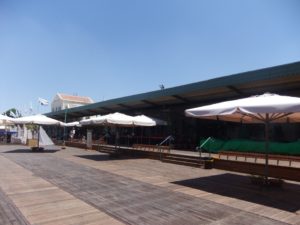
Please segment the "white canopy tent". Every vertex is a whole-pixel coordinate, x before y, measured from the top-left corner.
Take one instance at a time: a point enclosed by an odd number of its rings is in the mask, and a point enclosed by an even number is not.
[[[220,120],[244,123],[261,123],[265,124],[265,176],[267,180],[269,174],[268,169],[269,140],[269,124],[272,123],[300,122],[300,98],[287,96],[283,96],[275,94],[266,93],[262,95],[258,95],[246,98],[218,103],[185,110],[185,115],[189,117],[193,117],[207,119]]]

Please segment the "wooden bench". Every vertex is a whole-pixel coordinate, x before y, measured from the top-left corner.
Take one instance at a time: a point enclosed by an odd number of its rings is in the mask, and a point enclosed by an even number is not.
[[[230,156],[234,156],[236,161],[238,158],[239,157],[243,157],[247,162],[247,158],[254,158],[256,164],[258,158],[259,159],[265,159],[265,154],[261,153],[242,152],[226,151],[220,151],[219,154],[219,159],[220,159],[222,155],[226,156],[228,161]],[[271,154],[270,153],[268,158],[272,160],[276,160],[277,161],[277,165],[279,165],[279,161],[288,161],[290,167],[292,164],[292,162],[300,162],[300,156],[279,155],[278,155]]]
[[[139,144],[133,144],[132,147],[135,150],[147,151],[156,152],[170,153],[170,147],[168,146],[159,146],[155,145]]]

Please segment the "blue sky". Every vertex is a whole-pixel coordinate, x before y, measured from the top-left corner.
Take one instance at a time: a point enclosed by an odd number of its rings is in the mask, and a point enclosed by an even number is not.
[[[37,98],[41,97],[51,101],[57,92],[90,96],[96,101],[100,101],[159,89],[159,85],[163,83],[166,88],[246,71],[293,62],[300,61],[300,1],[296,0],[139,0],[53,0],[49,1],[31,0],[0,0],[0,72],[1,80],[0,113],[13,106],[23,111],[28,109],[31,101],[35,111],[37,111]],[[49,111],[50,107],[39,108],[41,112]]]

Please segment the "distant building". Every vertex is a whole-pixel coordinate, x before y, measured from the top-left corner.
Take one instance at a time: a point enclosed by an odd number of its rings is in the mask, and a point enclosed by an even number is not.
[[[95,102],[89,97],[71,95],[59,93],[57,93],[54,98],[51,104],[51,111],[54,112],[55,112],[69,108],[72,108],[90,104]]]

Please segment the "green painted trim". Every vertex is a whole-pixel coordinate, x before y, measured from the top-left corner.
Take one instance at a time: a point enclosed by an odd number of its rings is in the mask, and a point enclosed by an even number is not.
[[[178,95],[189,92],[200,90],[208,90],[214,88],[224,87],[230,85],[237,85],[250,82],[260,81],[296,75],[300,75],[300,62],[293,62],[295,63],[286,64],[257,70],[245,72],[240,73],[231,75],[198,82],[160,90],[118,98],[108,100],[74,108],[68,109],[68,113],[72,113],[79,112],[85,110],[92,110],[98,108],[105,107],[109,107],[110,105],[123,104],[130,102],[136,102],[144,100],[150,100],[167,96]],[[47,113],[45,115],[50,117],[54,116],[65,115],[65,109],[60,111]]]

